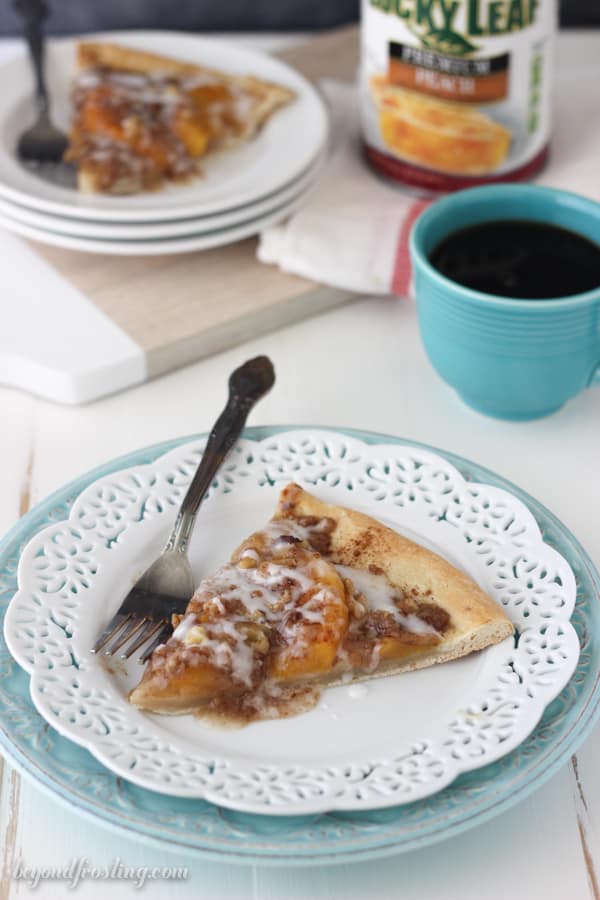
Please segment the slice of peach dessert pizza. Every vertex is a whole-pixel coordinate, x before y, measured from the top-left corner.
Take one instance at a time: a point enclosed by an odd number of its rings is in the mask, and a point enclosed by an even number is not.
[[[275,514],[265,528],[251,535],[214,574],[202,580],[182,617],[175,617],[173,637],[153,652],[140,683],[130,692],[130,701],[141,710],[171,714],[194,712],[217,721],[237,723],[292,715],[314,707],[322,687],[417,669],[452,660],[501,641],[513,633],[513,625],[497,604],[470,578],[436,554],[364,514],[322,502],[298,486],[290,483],[281,493]]]
[[[76,166],[78,189],[86,193],[131,194],[160,188],[171,182],[183,182],[201,173],[201,162],[205,157],[246,142],[256,135],[274,113],[294,100],[294,92],[284,86],[264,81],[250,75],[233,75],[196,64],[113,44],[84,41],[77,45],[77,74],[72,93],[73,113],[66,159]]]

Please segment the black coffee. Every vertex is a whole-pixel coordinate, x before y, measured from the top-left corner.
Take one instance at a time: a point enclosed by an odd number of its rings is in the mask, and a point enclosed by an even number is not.
[[[431,264],[448,278],[462,285],[485,293],[527,299],[550,299],[581,293],[600,286],[600,245],[570,230],[540,222],[520,220],[486,222],[458,230],[442,240],[429,256]]]

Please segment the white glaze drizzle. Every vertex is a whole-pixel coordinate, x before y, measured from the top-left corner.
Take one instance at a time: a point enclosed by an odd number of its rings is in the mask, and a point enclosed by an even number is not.
[[[364,595],[369,605],[370,610],[390,613],[399,624],[408,631],[418,634],[437,634],[435,628],[414,614],[405,614],[400,611],[394,602],[394,597],[398,595],[398,591],[391,585],[385,575],[377,574],[343,565],[335,566],[342,578],[349,579],[357,590]]]
[[[174,630],[171,638],[177,641],[181,641],[184,639],[191,627],[196,624],[196,618],[194,614],[188,614],[182,619]]]
[[[316,557],[309,557],[306,564],[295,567],[277,561],[277,554],[289,553],[292,544],[282,538],[290,536],[302,541],[308,538],[310,530],[288,519],[269,523],[262,534],[271,559],[249,567],[229,562],[200,583],[193,598],[204,605],[215,605],[218,612],[225,613],[227,601],[239,600],[245,611],[230,613],[226,617],[199,622],[194,612],[188,613],[174,631],[170,641],[199,647],[216,666],[229,669],[234,679],[251,687],[255,655],[242,626],[254,621],[277,627],[284,640],[289,641],[293,655],[301,655],[306,646],[305,626],[323,624],[328,610],[333,606],[343,604],[345,600],[323,584],[311,597],[310,593],[319,583],[315,580],[332,574],[328,564]],[[260,561],[260,554],[250,546],[241,553],[240,560]],[[290,608],[299,613],[299,618],[291,624],[285,620]],[[200,626],[201,633],[191,633],[196,624]],[[282,603],[282,592],[286,591],[286,602]],[[187,656],[192,661],[192,652]]]

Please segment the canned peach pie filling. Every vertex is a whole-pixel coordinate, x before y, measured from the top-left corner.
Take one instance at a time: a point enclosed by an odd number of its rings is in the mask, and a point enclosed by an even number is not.
[[[547,158],[551,128],[551,87],[557,16],[556,0],[363,0],[360,102],[365,154],[374,168],[393,180],[430,191],[446,191],[485,183],[526,179],[539,170]]]

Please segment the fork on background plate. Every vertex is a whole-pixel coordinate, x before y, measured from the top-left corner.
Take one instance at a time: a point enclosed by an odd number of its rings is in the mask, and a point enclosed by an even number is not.
[[[50,102],[44,75],[44,43],[41,23],[49,11],[44,0],[13,0],[13,6],[24,21],[24,34],[28,45],[35,78],[35,90],[37,110],[37,118],[34,124],[20,135],[17,145],[17,154],[20,160],[28,163],[51,164],[59,164],[63,162],[63,157],[68,145],[67,136],[52,124],[50,116]]]
[[[257,401],[269,391],[276,379],[271,361],[264,355],[248,361],[232,373],[229,379],[229,397],[226,405],[211,431],[201,460],[180,507],[175,524],[162,554],[138,579],[92,648],[93,653],[104,652],[108,657],[122,649],[121,658],[128,658],[144,647],[139,660],[145,662],[157,646],[167,640],[172,632],[171,614],[183,612],[194,591],[195,585],[187,554],[187,549],[198,509],[221,465],[240,435],[250,411]]]

